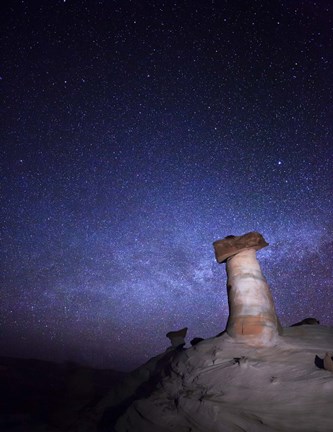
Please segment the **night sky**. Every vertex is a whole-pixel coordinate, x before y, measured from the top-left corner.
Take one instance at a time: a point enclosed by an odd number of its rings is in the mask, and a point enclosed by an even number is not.
[[[188,339],[214,336],[224,329],[228,315],[225,266],[216,264],[212,242],[229,234],[239,235],[256,229],[271,245],[257,254],[273,294],[282,325],[288,325],[312,315],[326,325],[333,325],[332,220],[333,162],[333,1],[283,0],[83,1],[9,1],[1,6],[0,86],[1,98],[1,253],[0,354],[65,361],[72,360],[99,367],[131,369],[169,347],[166,332],[188,326]]]

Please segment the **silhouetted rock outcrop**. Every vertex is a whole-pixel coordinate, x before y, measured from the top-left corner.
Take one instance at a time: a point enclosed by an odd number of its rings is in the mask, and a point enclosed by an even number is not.
[[[315,318],[309,317],[310,318],[306,318],[301,321],[291,325],[290,327],[292,327],[304,325],[319,325],[320,323],[320,321]]]

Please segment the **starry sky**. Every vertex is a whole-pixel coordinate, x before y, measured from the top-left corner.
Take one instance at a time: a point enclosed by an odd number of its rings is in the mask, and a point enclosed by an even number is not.
[[[213,336],[224,329],[228,315],[225,266],[216,264],[212,242],[229,234],[239,235],[252,230],[260,231],[271,245],[257,254],[268,282],[283,326],[313,315],[326,325],[333,325],[332,218],[333,106],[333,3],[329,0],[225,0],[205,1],[55,0],[51,2],[13,0],[2,3],[0,16],[2,30],[0,75],[1,109],[1,255],[0,350],[3,355],[34,357],[59,361],[73,360],[92,366],[129,370],[169,347],[166,332],[188,326],[188,339]]]

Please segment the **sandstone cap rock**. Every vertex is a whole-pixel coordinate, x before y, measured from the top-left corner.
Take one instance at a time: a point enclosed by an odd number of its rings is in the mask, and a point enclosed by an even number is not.
[[[248,249],[252,249],[259,250],[269,245],[268,244],[260,233],[256,232],[250,232],[243,235],[239,236],[230,235],[220,240],[215,241],[213,244],[214,247],[216,260],[220,263],[224,262],[230,257],[244,250]]]
[[[166,338],[167,336],[171,341],[171,339],[179,337],[184,338],[186,338],[185,337],[187,333],[188,328],[186,327],[176,331],[171,331],[166,334]]]

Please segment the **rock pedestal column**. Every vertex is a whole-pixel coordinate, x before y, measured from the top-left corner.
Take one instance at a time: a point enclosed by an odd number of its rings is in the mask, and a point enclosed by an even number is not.
[[[270,346],[275,344],[281,329],[275,310],[273,299],[268,285],[256,257],[256,251],[268,245],[260,233],[252,232],[241,236],[229,236],[222,240],[214,242],[215,253],[218,262],[226,262],[227,280],[227,286],[229,309],[229,317],[226,330],[231,337],[239,341],[257,347]]]

